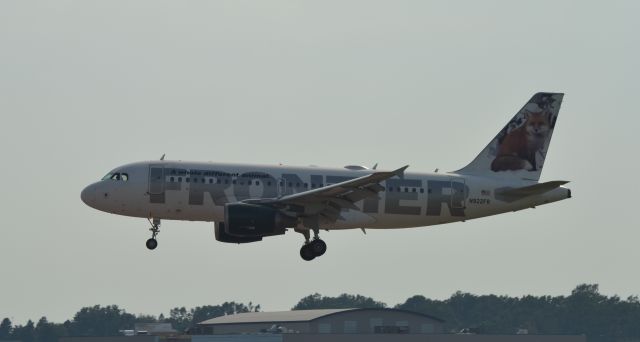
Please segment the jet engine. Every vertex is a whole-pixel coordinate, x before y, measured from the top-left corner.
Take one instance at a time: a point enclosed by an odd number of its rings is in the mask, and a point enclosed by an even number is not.
[[[249,238],[261,238],[266,236],[279,235],[284,234],[286,228],[295,227],[296,223],[296,219],[289,216],[285,215],[278,210],[267,206],[253,204],[239,203],[225,204],[225,213],[224,232],[229,235],[234,237]]]
[[[236,243],[240,244],[243,243],[247,243],[261,241],[263,237],[238,237],[230,235],[225,232],[225,222],[215,222],[215,237],[217,241],[228,243]]]

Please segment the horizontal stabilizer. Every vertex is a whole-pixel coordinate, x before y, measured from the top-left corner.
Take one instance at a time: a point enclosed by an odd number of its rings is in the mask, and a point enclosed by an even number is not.
[[[504,188],[495,190],[495,195],[496,199],[503,201],[510,202],[521,199],[525,197],[533,196],[542,194],[557,188],[563,185],[568,183],[568,181],[548,181],[550,182],[539,183],[534,185],[517,188]]]

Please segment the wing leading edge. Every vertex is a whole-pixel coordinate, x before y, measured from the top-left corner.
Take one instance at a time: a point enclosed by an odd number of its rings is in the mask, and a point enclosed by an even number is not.
[[[408,165],[393,171],[375,172],[371,174],[324,187],[270,199],[252,199],[243,201],[244,203],[259,204],[271,206],[289,211],[294,212],[300,217],[311,217],[316,216],[325,220],[332,222],[339,218],[339,214],[342,209],[360,210],[354,203],[364,199],[375,196],[385,188],[379,183],[395,176],[403,177],[404,171],[410,166]]]

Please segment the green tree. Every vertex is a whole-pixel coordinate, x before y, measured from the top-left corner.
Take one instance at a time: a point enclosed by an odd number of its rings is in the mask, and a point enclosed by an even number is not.
[[[33,321],[29,320],[24,326],[16,326],[13,331],[11,338],[19,340],[22,342],[35,342],[35,329]]]
[[[136,316],[135,321],[137,323],[152,323],[159,322],[158,318],[157,318],[153,315],[152,315],[141,314]]]
[[[7,340],[10,338],[12,331],[12,323],[10,319],[8,318],[4,318],[0,324],[0,340]]]
[[[371,298],[360,295],[341,294],[337,297],[324,297],[317,293],[301,298],[301,300],[291,309],[294,310],[321,309],[359,308],[382,308],[387,307],[385,303],[377,301]]]
[[[172,324],[173,328],[183,333],[187,329],[188,329],[192,321],[193,317],[191,312],[184,307],[177,307],[170,310],[169,314],[169,318],[166,320]]]
[[[113,336],[118,335],[120,330],[127,329],[133,329],[135,321],[135,316],[131,314],[127,313],[116,305],[102,307],[96,304],[96,306],[83,308],[75,314],[71,327],[70,333],[75,336]]]
[[[46,317],[42,317],[38,322],[35,327],[35,338],[37,342],[56,342],[59,338],[67,335],[66,329],[63,324],[59,324],[51,323],[47,321]]]

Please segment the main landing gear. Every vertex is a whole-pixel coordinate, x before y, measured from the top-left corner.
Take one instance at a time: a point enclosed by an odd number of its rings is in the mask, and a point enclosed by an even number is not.
[[[158,245],[158,241],[157,243],[156,237],[160,231],[159,228],[160,224],[160,220],[158,219],[152,219],[154,220],[148,219],[152,227],[149,229],[152,233],[152,237],[146,241],[146,247],[150,250],[154,250]]]
[[[304,235],[305,239],[305,244],[301,247],[300,251],[300,255],[304,261],[310,261],[317,257],[322,256],[327,251],[327,246],[325,242],[319,238],[318,229],[313,229],[314,235],[313,240],[310,240],[310,235],[309,230],[301,230],[297,231]]]

